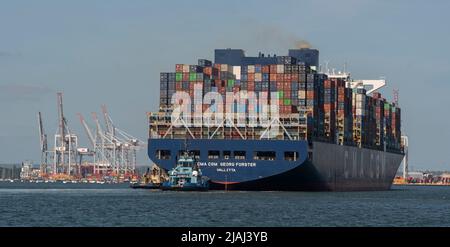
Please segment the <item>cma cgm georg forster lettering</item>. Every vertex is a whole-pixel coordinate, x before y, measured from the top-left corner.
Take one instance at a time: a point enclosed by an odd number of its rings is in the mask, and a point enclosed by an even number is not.
[[[389,103],[377,90],[386,84],[384,80],[353,80],[349,73],[319,69],[319,51],[311,48],[290,49],[287,56],[265,55],[261,53],[254,57],[246,56],[242,49],[215,49],[215,62],[199,58],[197,65],[176,64],[174,72],[160,74],[160,91],[159,112],[148,113],[149,125],[148,156],[153,162],[167,170],[172,169],[180,155],[186,148],[196,157],[204,175],[210,178],[210,189],[247,190],[284,190],[331,191],[388,190],[404,155],[401,139],[401,113],[398,103]]]

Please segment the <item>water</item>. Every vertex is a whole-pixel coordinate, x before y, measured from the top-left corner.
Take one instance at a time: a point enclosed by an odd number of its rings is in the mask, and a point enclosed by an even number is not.
[[[430,186],[394,186],[391,191],[377,192],[226,192],[221,191],[201,192],[168,192],[130,189],[125,185],[73,184],[36,184],[0,182],[0,226],[450,226],[450,187]]]

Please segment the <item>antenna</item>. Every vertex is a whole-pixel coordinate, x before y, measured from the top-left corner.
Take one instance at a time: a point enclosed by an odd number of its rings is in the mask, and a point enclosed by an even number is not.
[[[329,66],[330,60],[326,60],[325,62],[324,60],[325,66],[325,71],[328,75],[329,73]]]

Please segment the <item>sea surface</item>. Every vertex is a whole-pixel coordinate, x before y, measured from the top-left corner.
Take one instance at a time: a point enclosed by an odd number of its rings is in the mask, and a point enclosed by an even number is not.
[[[143,226],[342,226],[346,227],[357,226],[450,226],[450,187],[438,186],[393,186],[391,191],[375,192],[234,192],[230,191],[190,192],[169,192],[132,189],[125,184],[119,185],[97,184],[41,184],[0,182],[0,226],[118,226],[138,227]]]

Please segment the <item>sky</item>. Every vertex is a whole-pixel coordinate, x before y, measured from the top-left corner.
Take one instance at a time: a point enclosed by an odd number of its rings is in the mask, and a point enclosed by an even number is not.
[[[57,129],[56,92],[64,93],[64,109],[70,128],[80,136],[82,145],[89,146],[76,114],[81,112],[93,127],[90,112],[100,112],[101,103],[107,105],[116,126],[145,141],[148,131],[146,112],[157,110],[159,94],[159,72],[172,72],[176,63],[196,64],[198,58],[213,59],[214,48],[243,48],[249,56],[260,52],[282,55],[299,40],[305,40],[320,51],[320,62],[329,61],[330,66],[342,68],[345,63],[355,79],[375,79],[384,76],[389,84],[380,92],[392,101],[393,89],[399,89],[399,102],[402,109],[402,128],[410,142],[410,168],[417,169],[450,170],[450,155],[448,141],[450,137],[450,117],[448,113],[450,86],[448,73],[450,66],[450,28],[449,1],[380,1],[353,0],[349,1],[276,1],[270,0],[184,1],[164,0],[158,1],[130,0],[28,0],[0,0],[0,163],[28,160],[40,161],[37,112],[41,111],[44,118],[44,127],[50,137]],[[140,163],[148,163],[145,150],[140,155]],[[49,145],[54,141],[49,137]]]

